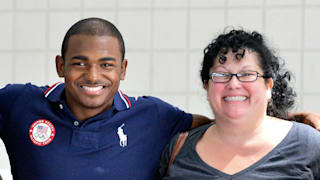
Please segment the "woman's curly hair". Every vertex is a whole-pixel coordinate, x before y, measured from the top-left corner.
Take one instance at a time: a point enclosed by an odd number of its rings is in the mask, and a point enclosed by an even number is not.
[[[226,33],[221,34],[208,45],[204,50],[204,56],[202,64],[201,77],[203,84],[207,84],[210,78],[209,75],[210,68],[214,65],[215,61],[218,60],[220,64],[224,64],[226,60],[226,55],[230,49],[234,54],[236,60],[241,60],[245,54],[247,50],[253,51],[259,56],[260,66],[263,71],[264,77],[273,79],[274,83],[272,90],[272,97],[268,104],[267,113],[268,115],[284,119],[288,119],[288,111],[293,107],[295,102],[296,94],[293,88],[290,83],[291,78],[292,74],[284,68],[284,62],[278,57],[275,54],[267,45],[262,35],[257,32],[247,32],[243,30],[234,30],[234,29]]]

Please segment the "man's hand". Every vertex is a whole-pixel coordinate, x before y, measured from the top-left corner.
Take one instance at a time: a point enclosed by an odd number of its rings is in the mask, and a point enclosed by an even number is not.
[[[313,127],[319,131],[320,131],[320,114],[311,112],[296,112],[294,113],[290,113],[289,115],[289,119],[292,120],[306,124],[307,124]]]
[[[208,124],[212,122],[214,120],[211,120],[207,117],[202,115],[194,114],[193,115],[193,120],[191,129],[198,127],[204,124]]]

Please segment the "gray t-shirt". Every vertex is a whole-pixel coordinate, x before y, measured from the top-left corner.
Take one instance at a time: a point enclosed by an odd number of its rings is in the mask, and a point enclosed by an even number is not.
[[[249,167],[233,175],[229,175],[218,170],[210,166],[203,161],[195,150],[195,147],[199,139],[210,126],[211,125],[205,125],[191,131],[185,143],[176,158],[174,162],[170,167],[170,173],[169,177],[165,177],[165,173],[173,148],[178,136],[175,136],[173,139],[163,152],[159,170],[159,179],[166,180],[211,180],[216,179],[227,180],[264,180],[268,179],[277,180],[291,180],[295,179],[304,180],[320,180],[320,133],[311,127],[306,125],[294,122],[292,128],[284,139],[270,152],[261,159]]]

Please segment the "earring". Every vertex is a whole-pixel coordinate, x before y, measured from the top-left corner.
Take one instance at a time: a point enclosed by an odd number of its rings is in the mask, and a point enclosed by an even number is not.
[[[268,101],[270,101],[272,96],[271,89],[267,90],[266,94],[267,92],[267,97]]]

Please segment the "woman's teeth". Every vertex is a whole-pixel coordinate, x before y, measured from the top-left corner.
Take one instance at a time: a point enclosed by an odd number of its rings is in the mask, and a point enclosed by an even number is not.
[[[245,96],[227,96],[229,97],[225,97],[224,100],[227,101],[243,101],[247,99],[247,97]]]

